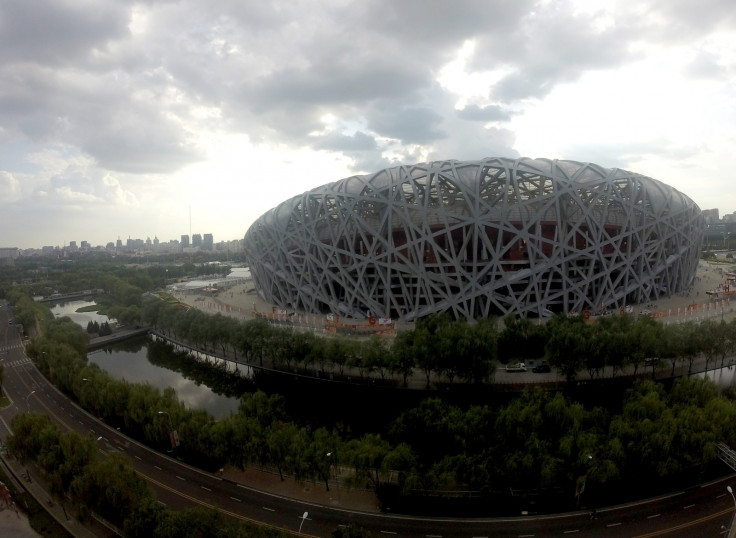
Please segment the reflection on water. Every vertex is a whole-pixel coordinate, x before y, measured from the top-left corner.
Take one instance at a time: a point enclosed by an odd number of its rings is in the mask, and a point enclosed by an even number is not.
[[[51,308],[52,314],[57,318],[66,316],[86,330],[87,326],[90,321],[94,322],[96,321],[101,324],[108,321],[107,316],[99,314],[95,312],[76,312],[76,310],[92,305],[97,304],[91,300],[76,300],[68,302],[56,304]]]
[[[237,411],[239,400],[219,395],[206,386],[185,378],[182,374],[151,363],[148,358],[148,340],[141,340],[134,342],[125,342],[107,349],[96,351],[88,354],[88,360],[110,374],[114,379],[125,380],[132,383],[147,383],[162,390],[170,386],[176,390],[179,400],[183,401],[187,407],[194,409],[204,409],[217,419]],[[89,321],[101,323],[108,321],[108,317],[94,312],[75,312],[81,308],[95,304],[93,300],[77,300],[54,305],[51,311],[55,317],[67,316],[86,330]]]
[[[151,364],[148,358],[148,341],[142,341],[136,350],[129,345],[122,347],[109,348],[88,354],[89,361],[96,364],[111,375],[114,379],[125,380],[132,383],[147,383],[162,390],[168,387],[174,388],[180,400],[184,402],[187,407],[194,409],[204,409],[216,418],[221,418],[237,411],[239,400],[219,395],[215,393],[208,387],[187,379],[177,372]]]

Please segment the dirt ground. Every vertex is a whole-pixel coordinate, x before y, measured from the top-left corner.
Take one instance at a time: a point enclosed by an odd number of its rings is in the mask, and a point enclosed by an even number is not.
[[[731,300],[714,300],[706,293],[726,284],[725,272],[736,272],[736,265],[706,262],[701,259],[694,284],[690,289],[656,301],[632,306],[635,313],[650,313],[658,315],[664,323],[674,323],[688,321],[700,321],[710,318],[723,318],[728,320],[736,314],[736,295],[731,296]],[[221,312],[223,314],[246,318],[250,318],[252,310],[271,313],[273,306],[261,300],[255,291],[252,279],[213,294],[176,292],[176,297],[189,304],[209,313]],[[302,314],[300,318],[301,325],[319,329],[323,327],[323,317],[311,314]],[[401,329],[402,325],[397,325],[397,329]],[[365,319],[357,322],[364,323]]]
[[[21,512],[16,512],[3,507],[0,510],[0,536],[11,538],[36,538],[41,536],[32,529],[25,515]]]

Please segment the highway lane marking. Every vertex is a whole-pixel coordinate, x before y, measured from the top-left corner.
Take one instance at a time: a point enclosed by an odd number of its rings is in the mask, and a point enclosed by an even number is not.
[[[155,465],[153,467],[158,470],[160,471],[163,470],[159,467]]]
[[[636,536],[633,538],[651,538],[653,537],[671,533],[675,531],[700,524],[716,518],[722,517],[727,514],[731,514],[734,508],[730,507],[729,508],[713,514],[678,525],[646,534]]]
[[[424,535],[428,538],[442,538],[442,535],[435,535],[432,534],[428,535]]]
[[[212,491],[211,489],[202,485],[200,485],[201,489],[203,489],[210,492]]]
[[[574,529],[576,530],[567,530],[562,533],[564,534],[569,534],[578,533],[579,531],[579,529]]]
[[[660,517],[661,514],[658,513],[653,515],[647,516],[647,519],[651,519],[655,518]]]
[[[695,504],[689,504],[691,505],[684,506],[683,509],[687,509],[691,508],[695,506]]]
[[[391,531],[387,531],[381,530],[380,533],[383,534],[388,534],[395,535],[398,533]]]
[[[607,524],[606,527],[614,527],[622,525],[622,523],[620,522],[616,523]]]
[[[724,497],[727,495],[724,493],[721,494],[716,496],[717,499],[723,497]]]
[[[525,535],[519,535],[519,537],[517,538],[530,538],[536,536],[533,534],[527,534]]]
[[[234,497],[231,496],[230,499],[235,501],[238,502],[242,502],[242,500],[238,498]]]
[[[177,478],[183,481],[186,481],[186,479],[180,476],[176,475],[175,474],[176,478]]]
[[[225,509],[223,507],[204,502],[197,498],[188,495],[136,470],[136,473],[143,477],[151,483],[178,496],[186,499],[193,503],[209,509],[216,510],[221,513],[239,520],[249,522],[258,526],[288,532],[293,535],[294,533],[288,529],[262,522]],[[302,532],[302,536],[311,536]]]
[[[263,506],[265,507],[262,507],[262,509],[272,512],[276,512],[274,511],[276,510],[268,507]]]
[[[140,456],[134,455],[134,459],[135,458],[140,461],[142,461],[142,458],[138,457]]]

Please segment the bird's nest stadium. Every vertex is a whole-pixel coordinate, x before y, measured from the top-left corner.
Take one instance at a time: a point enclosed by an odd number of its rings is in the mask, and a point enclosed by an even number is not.
[[[293,197],[261,216],[245,234],[245,253],[259,294],[266,301],[282,307],[316,313],[333,313],[358,318],[378,316],[408,321],[445,311],[457,319],[512,315],[542,317],[562,312],[599,312],[669,296],[690,286],[695,276],[705,228],[700,209],[690,198],[658,180],[625,170],[566,160],[488,158],[474,161],[441,161],[388,168],[373,174],[346,178]]]

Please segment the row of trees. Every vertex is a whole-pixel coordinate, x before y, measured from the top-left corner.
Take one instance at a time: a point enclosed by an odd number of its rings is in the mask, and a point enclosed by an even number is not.
[[[631,365],[636,376],[640,368],[669,364],[673,373],[677,364],[686,363],[691,367],[697,357],[705,357],[707,366],[736,353],[736,319],[729,322],[708,320],[698,324],[692,322],[666,325],[645,316],[619,315],[606,316],[590,322],[581,317],[557,316],[542,324],[519,318],[505,318],[501,329],[496,319],[483,319],[471,324],[465,321],[453,321],[445,314],[431,316],[417,322],[415,329],[401,332],[391,341],[378,335],[361,341],[339,337],[324,337],[291,328],[272,327],[263,319],[241,321],[221,314],[209,315],[195,309],[183,310],[179,304],[152,299],[142,305],[143,320],[167,334],[220,354],[256,364],[306,372],[317,370],[355,378],[401,379],[404,385],[417,370],[422,372],[429,388],[431,379],[452,383],[458,380],[476,383],[491,381],[496,364],[544,357],[571,382],[586,371],[591,380],[602,376],[606,367],[614,374]]]
[[[157,502],[154,493],[146,481],[137,474],[126,456],[118,453],[101,456],[96,441],[90,436],[83,436],[71,431],[61,432],[48,416],[36,414],[20,414],[13,418],[11,426],[14,433],[7,438],[8,451],[22,461],[35,463],[50,485],[52,494],[63,502],[69,498],[77,515],[84,522],[94,513],[102,517],[124,531],[125,535],[134,538],[170,538],[210,536],[220,536],[224,538],[266,537],[275,538],[289,535],[278,531],[244,523],[232,523],[215,511],[200,509],[174,511]]]
[[[735,403],[719,396],[715,385],[704,379],[680,378],[668,392],[661,384],[646,380],[640,381],[626,393],[621,411],[616,413],[600,407],[590,408],[565,398],[562,394],[530,390],[506,406],[495,409],[486,406],[454,407],[438,399],[426,400],[418,407],[402,414],[391,426],[389,438],[392,443],[405,442],[417,455],[419,472],[426,484],[441,488],[469,488],[482,491],[513,489],[540,490],[559,487],[570,503],[586,477],[590,496],[595,491],[596,501],[620,501],[624,498],[651,493],[672,481],[692,479],[715,457],[714,442],[719,440],[736,447],[736,433],[732,425],[736,417]]]
[[[686,363],[690,372],[694,360],[700,356],[706,359],[705,367],[715,366],[719,360],[722,366],[727,358],[736,352],[736,318],[729,322],[709,320],[698,323],[691,322],[665,325],[647,317],[636,317],[623,315],[600,318],[594,323],[588,323],[581,318],[555,317],[547,323],[544,329],[547,335],[545,351],[550,363],[558,368],[569,380],[573,380],[582,372],[586,371],[591,379],[601,376],[604,368],[610,367],[613,375],[627,366],[633,366],[635,376],[641,367],[652,367],[652,373],[657,366],[669,363],[673,374],[678,363]]]
[[[112,334],[112,329],[107,321],[101,324],[97,321],[89,321],[87,327],[87,331],[90,335],[95,334],[93,335],[104,336]]]

